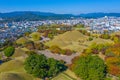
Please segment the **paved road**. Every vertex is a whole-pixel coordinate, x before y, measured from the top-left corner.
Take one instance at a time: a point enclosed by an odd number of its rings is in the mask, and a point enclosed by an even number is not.
[[[66,62],[66,64],[71,64],[71,60],[75,57],[80,55],[80,53],[76,53],[69,56],[65,55],[54,54],[49,51],[50,50],[42,50],[44,51],[40,51],[36,52],[39,54],[43,54],[47,57],[49,58],[53,58],[58,60],[62,60]]]

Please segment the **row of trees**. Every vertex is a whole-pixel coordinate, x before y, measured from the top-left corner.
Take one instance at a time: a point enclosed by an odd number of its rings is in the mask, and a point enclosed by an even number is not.
[[[66,55],[71,55],[76,52],[69,49],[61,49],[59,46],[55,45],[54,45],[50,47],[49,50],[53,53]]]
[[[106,55],[105,53],[106,57],[105,61],[107,65],[108,72],[113,75],[116,76],[120,77],[120,43],[117,43],[107,49],[106,51]]]
[[[43,50],[47,48],[49,48],[42,43],[43,42],[37,43],[36,43],[32,41],[29,41],[25,43],[24,46],[25,48],[26,46],[26,48],[31,50],[32,49]]]
[[[106,57],[101,59],[104,59],[104,63],[105,62],[107,67],[105,68],[107,68],[106,71],[106,72],[115,76],[120,77],[120,43],[115,43],[114,45],[112,44],[99,44],[93,43],[89,48],[84,51],[84,54],[87,55],[94,55],[92,54],[97,55],[100,53],[104,53],[102,54]]]
[[[107,43],[106,44],[102,44],[92,43],[92,44],[88,49],[84,50],[84,53],[91,54],[99,54],[101,52],[103,54],[105,54],[106,51],[109,47],[110,46],[112,45]]]

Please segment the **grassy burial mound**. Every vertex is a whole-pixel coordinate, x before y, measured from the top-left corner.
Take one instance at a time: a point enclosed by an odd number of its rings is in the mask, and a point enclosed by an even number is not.
[[[78,48],[80,49],[85,47],[84,46],[79,44],[80,43],[82,43],[88,39],[89,38],[78,31],[69,31],[63,34],[61,34],[57,36],[52,40],[46,43],[47,46],[57,45],[61,48],[65,48],[70,49],[77,51],[79,51]]]
[[[0,80],[34,80],[31,75],[25,73],[21,73],[11,72],[4,72],[6,73],[1,73],[0,76]],[[39,80],[40,80],[40,79],[39,78]]]
[[[18,44],[24,44],[29,40],[27,38],[23,37],[19,38],[16,42]]]
[[[118,31],[111,34],[112,35],[120,35],[120,31]]]
[[[35,41],[39,41],[40,40],[41,34],[38,32],[34,32],[29,35],[31,37],[30,40]]]
[[[0,65],[0,80],[33,80],[34,79],[31,75],[27,74],[25,70],[24,69],[24,62],[25,58],[23,57],[19,57],[15,58],[15,59],[4,63]]]
[[[0,76],[0,80],[25,80],[23,78],[18,75],[14,73],[2,73]]]
[[[96,38],[91,41],[87,41],[82,44],[84,44],[88,46],[89,46],[94,43],[99,44],[108,44],[106,43],[110,44],[114,44],[115,43],[111,40],[107,39]]]

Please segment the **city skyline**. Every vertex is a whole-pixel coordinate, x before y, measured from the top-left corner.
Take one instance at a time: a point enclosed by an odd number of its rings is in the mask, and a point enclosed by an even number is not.
[[[56,13],[65,14],[75,14],[88,13],[99,12],[112,13],[112,12],[116,13],[120,13],[119,5],[120,1],[118,0],[0,0],[0,12],[4,13],[6,12],[21,11],[33,11],[48,12]]]

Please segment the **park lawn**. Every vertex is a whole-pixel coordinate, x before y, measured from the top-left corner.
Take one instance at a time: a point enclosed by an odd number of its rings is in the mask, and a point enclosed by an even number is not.
[[[22,44],[22,45],[26,43],[27,41],[28,43],[28,39],[24,37],[22,37],[17,40],[16,41],[17,44]]]
[[[0,65],[0,80],[33,80],[37,79],[35,78],[31,75],[27,73],[26,72],[24,69],[24,62],[25,58],[23,57],[16,57],[16,58],[10,61],[4,63]]]
[[[26,73],[16,72],[4,72],[0,73],[0,80],[34,80],[34,78],[30,75]]]
[[[64,73],[60,73],[60,74],[53,78],[52,80],[76,80],[74,79],[73,79],[65,74]]]
[[[68,69],[63,73],[65,74],[76,80],[80,80],[75,74],[75,73]]]
[[[27,51],[31,51],[25,47],[20,49],[26,52]]]
[[[26,56],[25,52],[28,51],[26,48],[17,48],[16,47],[15,52],[12,56],[12,58],[21,57],[22,57]]]
[[[51,80],[80,80],[71,70],[67,69],[67,70],[59,74],[55,77]]]
[[[25,59],[23,57],[19,57],[15,59],[4,63],[0,65],[0,72],[6,72],[11,71],[15,71],[20,72],[18,71],[23,72],[24,72],[23,64],[25,63],[23,63]]]
[[[68,31],[63,34],[61,34],[57,36],[54,37],[54,39],[44,44],[50,47],[51,46],[56,45],[63,49],[70,49],[75,51],[80,52],[87,47],[83,45],[80,45],[80,42],[82,42],[82,43],[88,39],[88,36],[83,35],[83,34],[78,31],[74,30],[76,31]]]

